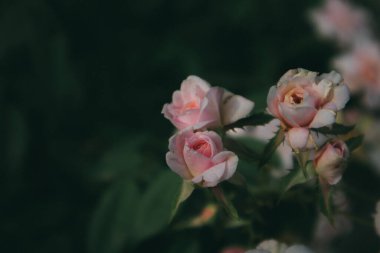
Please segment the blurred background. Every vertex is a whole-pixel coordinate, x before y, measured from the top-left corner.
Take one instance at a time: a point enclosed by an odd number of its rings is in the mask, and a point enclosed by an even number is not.
[[[171,101],[171,93],[179,88],[181,81],[191,74],[200,76],[214,85],[221,86],[255,101],[255,111],[265,110],[267,90],[287,69],[299,67],[325,73],[331,69],[330,60],[338,51],[337,45],[318,36],[308,17],[309,10],[319,5],[322,1],[240,0],[233,1],[169,0],[120,1],[80,0],[1,0],[0,5],[0,240],[0,252],[57,252],[133,252],[125,246],[142,225],[131,229],[130,220],[140,195],[155,190],[148,187],[162,174],[168,171],[164,158],[167,151],[167,141],[175,128],[160,114],[163,104]],[[218,252],[225,244],[225,237],[207,237],[211,228],[192,230],[182,233],[157,232],[162,228],[158,224],[156,229],[139,233],[147,236],[134,242],[134,252],[186,252]],[[363,245],[374,245],[369,252],[379,248],[376,235],[363,238],[359,232],[337,252],[363,252]],[[354,3],[367,9],[373,18],[373,30],[378,31],[380,3],[374,0],[359,0]],[[366,165],[356,163],[356,169],[369,172],[359,178],[365,181],[369,192],[379,192],[379,187]],[[373,201],[361,210],[369,214],[374,211]],[[150,217],[154,221],[161,218],[159,211],[154,211]],[[142,210],[154,207],[146,202]],[[155,202],[152,194],[145,198]]]

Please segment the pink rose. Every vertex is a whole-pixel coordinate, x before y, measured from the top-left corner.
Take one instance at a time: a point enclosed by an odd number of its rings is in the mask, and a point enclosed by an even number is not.
[[[337,111],[342,110],[349,99],[349,91],[346,85],[343,84],[341,76],[337,73],[333,71],[328,74],[323,74],[318,76],[316,72],[312,72],[304,69],[293,69],[285,73],[280,79],[277,85],[271,87],[267,99],[268,111],[280,120],[283,128],[287,131],[286,138],[291,147],[296,150],[308,148],[312,148],[316,145],[320,145],[319,141],[315,133],[310,133],[310,128],[318,128],[331,125],[335,123]]]
[[[166,155],[166,160],[168,165],[173,171],[186,180],[190,180],[194,183],[206,187],[211,187],[215,186],[220,182],[228,179],[235,173],[238,161],[238,157],[232,152],[224,150],[222,141],[219,135],[212,131],[196,132],[194,133],[192,129],[188,128],[176,134],[169,139],[169,151]]]
[[[232,123],[248,115],[253,108],[254,103],[241,96],[235,95],[225,89],[218,87],[211,87],[207,82],[196,76],[190,76],[182,82],[181,89],[174,92],[173,94],[172,103],[164,105],[162,112],[165,118],[169,119],[178,129],[183,129],[191,126],[195,129],[208,128],[213,128],[218,127]]]
[[[319,150],[315,156],[314,161],[315,170],[322,180],[327,181],[331,185],[335,185],[341,180],[343,171],[345,169],[347,158],[348,160],[349,152],[347,145],[343,141],[339,140],[335,140],[328,143],[320,150]]]

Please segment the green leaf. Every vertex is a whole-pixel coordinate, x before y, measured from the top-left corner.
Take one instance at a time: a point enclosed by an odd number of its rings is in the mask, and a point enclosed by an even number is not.
[[[224,129],[225,131],[230,130],[236,128],[242,128],[245,126],[255,126],[267,124],[269,122],[274,119],[274,117],[268,114],[264,113],[258,113],[256,114],[252,114],[251,116],[244,118],[241,119],[235,122],[228,125],[224,126]]]
[[[259,163],[259,167],[261,167],[267,163],[270,159],[277,148],[284,140],[285,136],[285,134],[284,130],[280,128],[277,132],[275,136],[271,139],[265,147],[263,152],[261,156],[261,159]]]
[[[118,178],[122,176],[128,176],[128,178],[136,178],[140,172],[139,168],[144,165],[144,158],[141,153],[140,150],[146,140],[146,137],[137,135],[136,136],[122,139],[103,155],[100,160],[97,164],[92,170],[90,176],[92,180],[97,181],[101,181],[108,182]]]
[[[132,246],[137,242],[134,233],[133,225],[136,214],[136,206],[138,205],[140,194],[135,184],[129,180],[124,180],[115,183],[104,193],[96,209],[91,223],[89,229],[89,252],[94,253],[119,253],[124,252],[125,247]]]
[[[182,191],[182,180],[174,173],[170,171],[165,171],[158,176],[149,187],[143,196],[137,209],[137,213],[135,223],[135,233],[138,238],[146,238],[151,236],[165,228],[171,220],[173,213],[178,202],[179,197]]]
[[[305,183],[315,178],[316,175],[313,167],[311,162],[308,162],[305,168],[303,170],[299,167],[295,168],[296,169],[291,170],[291,172],[282,178],[282,193],[284,193],[294,186],[296,185]]]
[[[364,135],[358,135],[360,136],[356,136],[351,138],[346,141],[345,141],[350,151],[351,152],[352,152],[356,149],[359,148],[363,141],[364,137]]]
[[[257,162],[258,161],[260,156],[258,152],[246,144],[242,139],[243,138],[235,139],[229,137],[225,137],[227,138],[224,138],[224,146],[229,150],[233,152],[240,157],[243,157],[245,160],[253,162]],[[249,139],[253,140],[252,138]]]
[[[334,187],[330,186],[327,182],[320,182],[319,186],[320,200],[320,210],[326,217],[329,220],[330,224],[334,226],[333,207],[333,197]]]
[[[246,188],[247,188],[247,183],[244,177],[245,176],[242,176],[239,172],[235,172],[233,176],[229,179],[228,178],[228,182],[235,185],[239,187]]]
[[[355,125],[350,126],[346,126],[338,123],[334,123],[333,125],[319,128],[311,128],[311,130],[319,133],[324,134],[341,135],[346,134],[353,130],[355,127]]]
[[[224,209],[231,219],[235,220],[239,220],[240,219],[238,213],[236,209],[231,201],[227,199],[220,185],[216,185],[218,186],[212,187],[210,188],[215,197],[219,203]]]
[[[190,196],[194,189],[194,186],[192,182],[187,181],[183,180],[181,190],[177,200],[174,209],[173,208],[172,213],[171,217],[172,219],[175,215],[181,203],[185,201]]]

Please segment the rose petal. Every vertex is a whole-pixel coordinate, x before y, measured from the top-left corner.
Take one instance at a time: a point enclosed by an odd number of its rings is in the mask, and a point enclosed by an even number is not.
[[[280,116],[278,108],[277,92],[277,88],[276,86],[272,86],[269,91],[267,98],[267,102],[268,108],[269,113],[270,113],[275,116],[278,117]]]
[[[221,126],[220,110],[220,106],[222,99],[223,93],[223,89],[218,87],[213,87],[207,92],[206,96],[202,102],[200,112],[199,119],[199,123],[194,127],[197,129],[204,128],[208,127],[209,128]]]
[[[334,111],[325,109],[322,109],[318,111],[313,120],[310,124],[310,128],[318,128],[329,125],[333,124],[336,120],[336,114]]]
[[[227,91],[225,91],[223,96],[222,107],[222,115],[223,125],[227,125],[247,116],[250,113],[254,106],[253,102],[241,96],[237,95],[235,95]]]
[[[334,96],[332,100],[336,105],[338,110],[339,110],[343,109],[350,98],[349,90],[347,86],[343,84],[340,85],[334,88]]]
[[[183,151],[183,154],[185,162],[190,172],[194,177],[199,175],[201,174],[208,169],[209,169],[212,164],[209,157],[207,157],[200,153],[192,149],[186,144]]]
[[[279,109],[287,124],[293,127],[301,127],[308,126],[313,119],[317,111],[314,107],[307,106],[303,107],[300,107],[292,106],[288,104],[284,103],[280,103],[279,105]]]
[[[212,161],[215,165],[216,164],[224,162],[227,162],[226,166],[226,173],[223,179],[225,180],[230,178],[235,172],[237,167],[238,162],[238,158],[236,154],[230,151],[223,151],[213,157]]]
[[[200,97],[203,98],[208,90],[210,89],[210,85],[204,80],[200,78],[197,76],[192,75],[190,76],[189,76],[182,82],[181,87],[181,92],[182,96],[185,101],[190,101],[194,98]]]
[[[293,150],[301,150],[305,148],[309,138],[309,130],[306,128],[291,128],[287,133],[287,139],[289,143],[289,144]]]
[[[184,164],[183,160],[178,157],[177,155],[172,152],[167,152],[166,157],[166,161],[170,169],[181,177],[188,180],[192,178],[192,176],[189,171],[186,165],[187,164]]]
[[[223,179],[223,175],[225,174],[227,166],[226,162],[215,165],[197,177],[195,177],[192,181],[195,183],[201,183],[202,181],[202,186],[207,187],[213,187],[217,185]]]

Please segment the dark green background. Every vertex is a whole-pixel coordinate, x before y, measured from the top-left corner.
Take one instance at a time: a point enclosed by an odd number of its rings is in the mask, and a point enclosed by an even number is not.
[[[329,61],[338,51],[333,43],[319,39],[307,17],[307,12],[320,1],[278,0],[253,1],[153,0],[137,1],[117,0],[103,1],[97,0],[1,0],[0,5],[0,252],[86,252],[88,247],[89,225],[101,195],[119,178],[126,178],[136,183],[142,191],[152,183],[160,171],[168,170],[164,158],[167,148],[167,140],[174,128],[161,114],[162,105],[171,100],[171,94],[190,73],[198,75],[215,85],[221,86],[254,100],[257,112],[264,109],[267,90],[287,69],[299,67],[322,72],[329,71]],[[380,4],[375,1],[359,1],[375,17],[373,24],[376,29],[379,22]],[[141,250],[155,250],[162,253],[166,250],[145,245]]]

